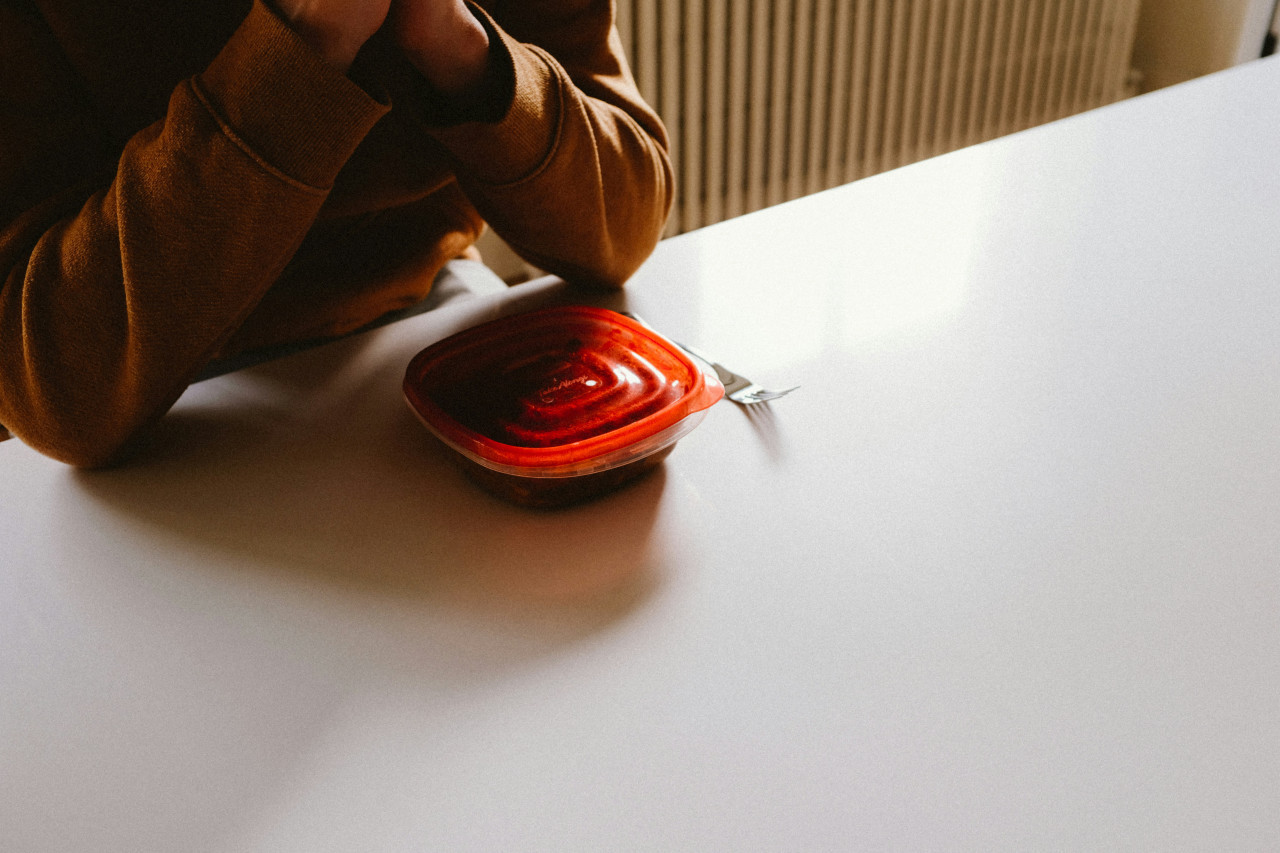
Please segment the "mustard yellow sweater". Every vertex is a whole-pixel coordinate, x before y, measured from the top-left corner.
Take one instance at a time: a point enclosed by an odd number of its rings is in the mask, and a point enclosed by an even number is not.
[[[137,431],[164,413],[211,358],[258,347],[343,333],[423,297],[441,264],[467,250],[486,222],[531,263],[569,279],[600,286],[619,286],[654,249],[669,209],[673,186],[663,126],[638,95],[619,48],[609,0],[481,0],[495,61],[486,97],[472,104],[445,103],[380,34],[370,41],[347,77],[332,70],[259,0],[0,0],[0,423],[36,449],[72,464],[91,467],[114,461]]]

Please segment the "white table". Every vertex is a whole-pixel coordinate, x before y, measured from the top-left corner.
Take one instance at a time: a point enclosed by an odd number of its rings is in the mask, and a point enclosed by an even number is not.
[[[1275,850],[1280,848],[1280,60],[1270,59],[668,241],[628,288],[626,306],[765,384],[802,383],[801,392],[753,413],[721,403],[654,476],[609,498],[561,513],[528,512],[494,501],[454,473],[399,397],[402,367],[420,347],[471,322],[558,296],[546,281],[197,386],[181,400],[148,454],[120,471],[76,474],[12,441],[0,445],[0,841],[7,851],[358,851]]]

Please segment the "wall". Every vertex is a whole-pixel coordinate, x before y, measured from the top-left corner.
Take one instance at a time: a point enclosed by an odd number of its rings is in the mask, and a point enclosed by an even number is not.
[[[1143,0],[1134,52],[1134,65],[1143,75],[1142,90],[1148,91],[1223,69],[1258,56],[1275,7],[1275,0]]]

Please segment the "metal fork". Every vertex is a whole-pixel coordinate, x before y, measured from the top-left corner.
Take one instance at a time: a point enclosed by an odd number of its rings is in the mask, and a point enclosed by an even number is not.
[[[673,341],[685,351],[708,364],[714,370],[725,389],[726,396],[734,402],[744,406],[762,403],[777,399],[796,390],[800,386],[795,386],[781,390],[769,390],[736,373],[702,353],[680,342]]]
[[[799,386],[795,386],[781,390],[769,390],[736,373],[708,356],[689,346],[672,339],[672,342],[691,355],[709,365],[715,372],[724,387],[726,396],[735,403],[745,406],[769,402],[797,390]],[[644,326],[653,329],[651,325],[633,313],[623,311],[622,313]]]

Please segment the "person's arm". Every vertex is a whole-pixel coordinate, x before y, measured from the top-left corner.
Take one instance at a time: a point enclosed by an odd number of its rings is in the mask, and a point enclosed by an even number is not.
[[[438,113],[427,131],[451,153],[461,187],[493,229],[530,263],[571,280],[604,287],[619,287],[653,251],[669,214],[674,188],[665,130],[653,110],[642,101],[622,55],[609,0],[527,0],[481,3],[492,10],[492,17],[460,0],[442,0],[442,5],[463,9],[480,21],[488,37],[490,63],[498,63],[508,89],[499,113],[480,120],[452,121]],[[427,77],[431,77],[422,57],[435,55],[430,48],[405,51]],[[391,22],[401,26],[407,16],[393,6]],[[425,3],[429,0],[395,0],[402,7]],[[412,43],[413,35],[398,31],[402,46]],[[494,68],[488,69],[491,90]]]
[[[106,464],[141,425],[164,412],[277,278],[311,226],[339,170],[386,108],[359,88],[259,1],[209,68],[173,91],[164,119],[140,131],[116,153],[49,31],[28,3],[0,3],[0,377],[0,422],[35,449],[78,466]]]

